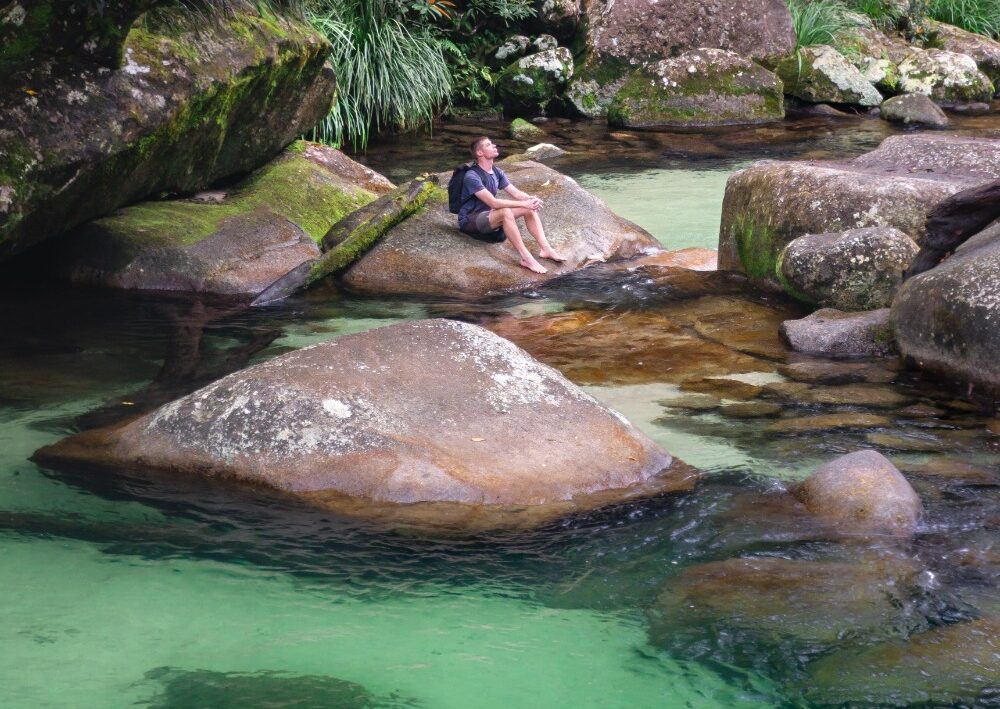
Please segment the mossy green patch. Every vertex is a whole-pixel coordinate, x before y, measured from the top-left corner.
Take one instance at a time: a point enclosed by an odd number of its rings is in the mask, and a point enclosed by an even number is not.
[[[758,223],[752,216],[738,215],[731,225],[731,235],[736,245],[740,260],[745,272],[752,280],[763,281],[775,278],[778,256],[781,246],[777,241],[773,230],[766,225]]]

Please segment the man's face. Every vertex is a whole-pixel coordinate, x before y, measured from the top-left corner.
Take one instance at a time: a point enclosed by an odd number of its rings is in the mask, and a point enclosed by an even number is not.
[[[497,147],[490,139],[486,139],[479,144],[478,152],[486,159],[494,159],[499,155],[499,151]]]

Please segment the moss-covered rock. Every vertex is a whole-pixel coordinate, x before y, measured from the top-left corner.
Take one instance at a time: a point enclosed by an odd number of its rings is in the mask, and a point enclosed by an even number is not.
[[[989,78],[979,70],[975,60],[967,55],[938,49],[914,50],[899,66],[899,90],[906,93],[921,93],[929,96],[936,102],[947,106],[976,102],[988,102],[994,94],[995,88]]]
[[[566,47],[558,47],[521,58],[504,69],[498,80],[497,91],[506,111],[513,113],[531,112],[546,108],[556,97],[560,95],[573,74],[573,57]]]
[[[541,128],[521,118],[515,118],[511,123],[509,130],[510,136],[516,140],[532,141],[545,137],[545,131]]]
[[[878,106],[882,101],[882,96],[860,71],[833,47],[821,45],[801,48],[794,54],[780,61],[775,70],[784,83],[785,93],[809,102],[852,104],[864,106]]]
[[[320,256],[318,243],[337,220],[393,188],[389,181],[331,148],[300,141],[230,191],[201,194],[193,199],[141,203],[94,221],[51,245],[51,269],[77,284],[135,290],[180,291],[252,298],[299,265]]]
[[[924,233],[926,216],[938,203],[959,191],[1000,178],[1000,141],[923,133],[888,138],[875,151],[845,161],[761,161],[733,174],[727,182],[720,229],[719,269],[745,272],[756,283],[778,289],[782,288],[776,277],[777,257],[791,240],[808,233],[842,232],[852,229],[876,226],[895,227],[920,244]]]
[[[735,53],[716,49],[696,49],[688,52],[675,59],[662,60],[632,74],[616,93],[608,109],[608,121],[613,125],[636,128],[667,126],[700,126],[760,123],[780,119],[784,116],[782,83],[773,73]]]
[[[324,115],[332,98],[334,79],[326,59],[328,43],[302,22],[261,12],[206,16],[180,4],[151,12],[131,30],[125,42],[123,66],[117,70],[76,63],[41,62],[0,77],[0,200],[0,260],[121,206],[161,192],[194,192],[222,178],[258,167]]]
[[[992,81],[996,90],[1000,92],[1000,42],[983,35],[970,32],[945,23],[931,22],[932,30],[936,32],[942,49],[952,52],[969,56],[976,62],[978,69]]]

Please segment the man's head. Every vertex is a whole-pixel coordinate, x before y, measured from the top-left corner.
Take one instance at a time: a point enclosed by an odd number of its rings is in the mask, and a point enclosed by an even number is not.
[[[497,146],[493,143],[489,137],[484,136],[480,136],[473,141],[470,147],[471,156],[475,161],[482,157],[488,159],[495,159],[499,154]]]

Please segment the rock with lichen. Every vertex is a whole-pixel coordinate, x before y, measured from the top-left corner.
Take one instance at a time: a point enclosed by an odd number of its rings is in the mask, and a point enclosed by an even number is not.
[[[716,49],[695,49],[676,58],[663,60],[633,73],[616,93],[608,109],[608,121],[613,125],[634,128],[673,126],[700,126],[761,123],[781,119],[784,115],[782,83],[772,72],[733,52]]]
[[[791,349],[804,354],[832,358],[887,357],[898,353],[892,330],[889,308],[860,312],[847,312],[831,308],[822,308],[803,318],[782,322],[779,332]]]
[[[336,338],[242,370],[122,426],[79,434],[36,453],[36,459],[51,465],[87,463],[113,470],[148,471],[225,480],[274,489],[306,504],[359,516],[453,531],[495,526],[536,524],[566,514],[639,495],[690,486],[692,473],[625,419],[510,342],[474,325],[440,319],[405,323]]]
[[[907,126],[926,126],[938,128],[944,128],[950,126],[950,119],[927,95],[916,93],[911,93],[893,97],[884,101],[880,108],[880,116],[887,121],[901,123]]]
[[[0,222],[0,260],[124,205],[162,192],[189,193],[203,189],[222,178],[243,173],[260,166],[320,119],[330,107],[335,81],[326,59],[329,44],[303,21],[262,11],[212,15],[211,21],[179,3],[149,13],[130,29],[124,41],[121,67],[115,68],[61,58],[43,59],[0,76]]]
[[[989,78],[979,70],[975,60],[967,55],[938,49],[914,50],[899,66],[899,91],[906,93],[920,93],[930,96],[935,102],[945,105],[958,105],[976,102],[988,102],[996,90]]]
[[[1000,91],[1000,42],[982,34],[970,32],[955,26],[940,22],[932,22],[931,26],[937,37],[941,48],[950,52],[969,56],[975,61],[979,70],[993,82],[995,90]]]
[[[561,94],[574,70],[572,53],[566,47],[558,47],[523,57],[506,67],[500,74],[497,84],[497,93],[508,113],[528,113],[544,109]]]
[[[833,47],[821,45],[800,48],[796,53],[780,61],[775,70],[783,82],[785,93],[808,102],[851,104],[863,106],[878,106],[882,101],[881,94],[864,75]]]

